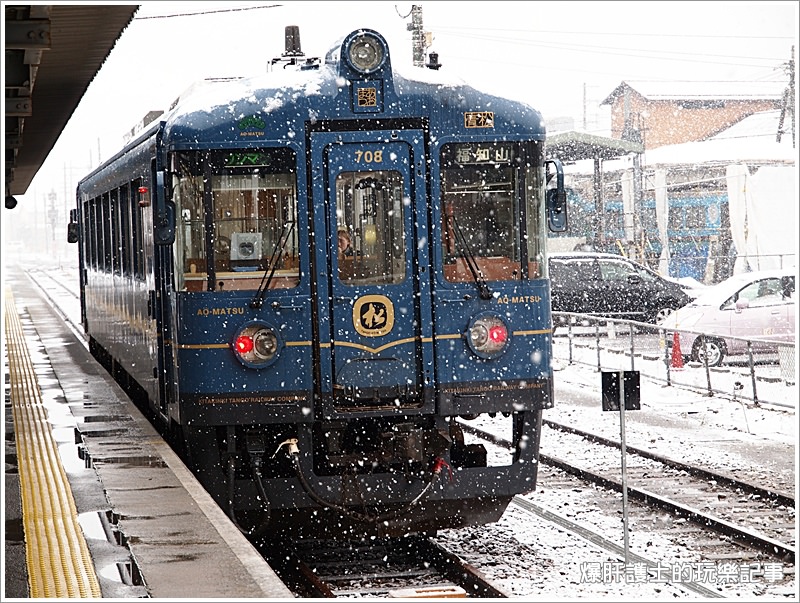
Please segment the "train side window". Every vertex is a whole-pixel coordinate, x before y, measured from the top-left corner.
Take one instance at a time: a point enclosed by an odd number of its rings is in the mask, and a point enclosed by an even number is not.
[[[111,224],[111,252],[110,254],[113,274],[122,275],[121,264],[121,249],[122,245],[121,236],[121,221],[118,189],[114,189],[110,191],[110,200],[109,204],[110,208]]]
[[[142,194],[140,191],[142,179],[137,179],[131,182],[131,205],[133,237],[132,266],[134,276],[139,280],[145,280],[145,261],[144,238],[143,213],[145,209],[139,206]]]
[[[86,222],[85,226],[86,236],[87,255],[88,259],[87,263],[92,269],[97,269],[98,265],[97,240],[97,235],[98,231],[97,226],[97,198],[92,198],[87,203],[87,210],[85,218]]]
[[[119,204],[121,237],[120,242],[121,264],[121,271],[123,275],[130,276],[132,272],[131,269],[130,254],[132,246],[132,232],[130,224],[131,216],[131,209],[129,199],[129,186],[127,183],[119,188]]]
[[[102,207],[101,224],[102,258],[102,268],[104,272],[110,273],[112,269],[112,226],[111,203],[109,193],[107,192],[102,194],[101,209]]]

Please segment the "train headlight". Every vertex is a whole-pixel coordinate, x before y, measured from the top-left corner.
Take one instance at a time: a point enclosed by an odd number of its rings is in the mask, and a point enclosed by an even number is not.
[[[352,67],[357,71],[363,74],[369,74],[381,68],[385,62],[388,54],[385,42],[378,36],[374,33],[363,30],[354,34],[352,38],[347,42],[345,49],[345,56]]]
[[[254,337],[254,352],[257,357],[268,360],[272,358],[276,355],[278,348],[278,340],[276,334],[270,330],[264,329],[258,331]]]
[[[483,358],[495,358],[502,354],[506,349],[510,338],[508,328],[499,316],[488,314],[484,314],[475,318],[468,327],[466,335],[467,343],[474,353]]]
[[[235,336],[232,346],[237,356],[242,363],[252,368],[260,368],[268,366],[275,361],[282,347],[282,343],[276,331],[271,326],[261,323],[251,323],[240,329]]]

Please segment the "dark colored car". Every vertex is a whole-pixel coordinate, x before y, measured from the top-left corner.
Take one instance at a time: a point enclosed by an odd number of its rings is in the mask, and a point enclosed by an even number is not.
[[[665,278],[654,271],[638,263],[618,255],[596,252],[565,252],[549,254],[549,271],[551,282],[551,307],[553,312],[569,312],[632,320],[654,324],[691,301],[692,297],[676,280]],[[556,315],[554,324],[565,324]]]

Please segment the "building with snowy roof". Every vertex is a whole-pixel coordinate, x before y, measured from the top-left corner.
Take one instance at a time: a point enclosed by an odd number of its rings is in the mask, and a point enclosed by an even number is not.
[[[623,81],[599,104],[611,106],[611,137],[642,143],[647,150],[664,146],[707,139],[725,130],[750,115],[761,112],[780,109],[787,85],[786,81],[742,82],[654,81]]]

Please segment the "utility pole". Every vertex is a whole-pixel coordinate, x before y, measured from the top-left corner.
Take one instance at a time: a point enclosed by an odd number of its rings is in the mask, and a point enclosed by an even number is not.
[[[792,144],[794,149],[796,147],[795,128],[795,71],[795,64],[794,55],[795,47],[792,45],[791,56],[788,64],[789,82],[787,87],[784,92],[782,100],[781,112],[779,120],[777,136],[777,142],[781,142],[782,134],[785,133],[784,125],[787,112],[791,113],[791,122]]]
[[[438,61],[438,54],[432,54],[430,63],[426,66],[425,61],[426,48],[432,45],[432,33],[424,31],[423,24],[422,9],[422,5],[412,5],[411,11],[405,15],[398,14],[403,20],[411,16],[412,21],[407,26],[407,30],[412,32],[412,45],[413,65],[417,67],[428,67],[435,70],[442,66]]]
[[[411,14],[412,22],[407,25],[407,29],[412,32],[412,40],[413,62],[414,66],[423,67],[425,58],[425,34],[423,28],[422,5],[412,5]]]
[[[582,128],[585,133],[587,130],[587,86],[584,81],[583,88],[583,119]]]
[[[51,189],[51,192],[47,194],[45,204],[45,251],[47,255],[51,254],[55,255],[56,249],[55,233],[56,223],[58,219],[58,211],[56,208],[55,203],[57,199],[57,195],[54,189]],[[49,224],[50,240],[49,245],[47,234],[48,226]],[[46,205],[49,200],[49,207]]]

